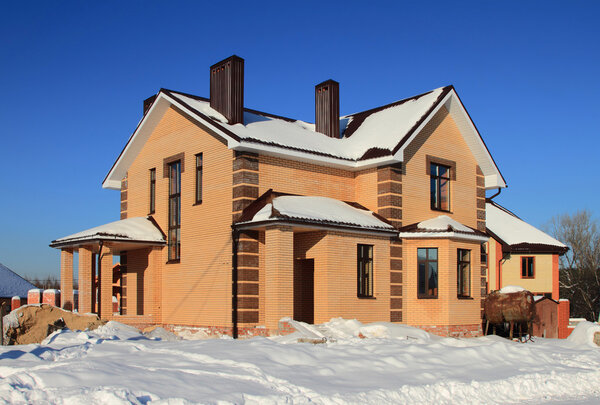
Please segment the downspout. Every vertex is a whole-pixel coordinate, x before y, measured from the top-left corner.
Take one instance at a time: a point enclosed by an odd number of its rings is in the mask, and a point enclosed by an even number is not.
[[[101,316],[100,312],[101,304],[101,295],[102,291],[101,274],[102,251],[103,247],[103,240],[99,240],[99,250],[97,258],[96,271],[98,279],[98,286],[97,291],[95,295],[96,301],[95,306],[96,304],[96,311],[97,315]],[[93,278],[93,282],[95,285],[96,274]]]
[[[239,231],[232,224],[232,323],[233,327],[232,334],[234,339],[238,339],[238,253],[239,235]]]
[[[491,201],[501,193],[502,189],[503,188],[498,187],[498,189],[497,193],[496,193],[491,196],[485,199],[488,201]]]

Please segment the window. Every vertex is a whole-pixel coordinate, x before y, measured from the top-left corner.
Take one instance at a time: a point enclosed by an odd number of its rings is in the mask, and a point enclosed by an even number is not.
[[[438,292],[438,248],[417,248],[418,264],[418,298],[437,298]]]
[[[430,163],[430,175],[431,209],[435,210],[450,211],[449,201],[450,203],[450,167],[434,163]]]
[[[176,161],[168,164],[169,184],[169,194],[168,247],[168,260],[171,261],[180,259],[180,235],[181,213],[181,161]]]
[[[203,163],[203,155],[204,154],[200,153],[196,155],[196,192],[195,203],[199,205],[202,201],[202,185]]]
[[[156,180],[156,170],[157,169],[153,168],[149,170],[149,214],[154,214],[155,212],[155,202]]]
[[[457,252],[457,297],[470,297],[470,250],[458,249]]]
[[[534,257],[522,257],[521,260],[521,278],[534,278]]]
[[[481,251],[481,264],[482,266],[487,265],[487,251],[488,247],[487,243],[483,243],[482,245],[481,243],[480,253]]]
[[[357,260],[358,284],[357,293],[358,297],[373,297],[373,245],[367,245],[357,244]]]

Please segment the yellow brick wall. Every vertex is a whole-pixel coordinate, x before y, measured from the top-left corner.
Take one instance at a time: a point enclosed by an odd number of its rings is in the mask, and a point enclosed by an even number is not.
[[[520,286],[534,293],[552,293],[553,267],[553,254],[505,254],[501,266],[501,287],[509,285],[515,285]],[[490,239],[491,253],[489,257],[489,281],[490,291],[496,290],[496,271],[498,264],[499,257],[496,253],[496,248],[499,244],[494,239]],[[521,257],[534,257],[534,279],[521,278]]]
[[[147,216],[149,209],[149,169],[156,168],[156,211],[153,216],[166,234],[168,229],[168,179],[163,172],[163,159],[183,152],[185,156],[182,176],[181,223],[181,263],[167,264],[167,248],[162,248],[162,280],[155,280],[163,286],[161,292],[163,305],[161,316],[164,322],[188,325],[231,325],[231,227],[232,171],[232,152],[219,140],[205,132],[192,122],[173,109],[169,109],[160,122],[129,169],[128,174],[128,217]],[[195,154],[202,152],[204,161],[203,186],[203,203],[195,206]]]
[[[353,172],[306,163],[293,161],[275,157],[260,155],[259,160],[259,196],[271,188],[275,191],[293,194],[323,196],[346,201],[353,201],[355,197],[354,178]]]
[[[315,323],[326,322],[335,317],[355,318],[362,322],[389,321],[390,301],[389,238],[341,232],[311,232],[295,234],[295,249],[294,257],[298,259],[313,258],[315,263],[314,275],[315,295]],[[374,298],[357,298],[357,244],[373,245],[374,267]]]
[[[445,108],[442,108],[407,148],[405,154],[405,172],[402,180],[403,220],[404,225],[410,224],[441,215],[447,215],[466,225],[477,228],[476,187],[476,161],[453,120]],[[456,162],[456,181],[451,181],[450,192],[450,213],[430,210],[430,178],[426,170],[426,154]]]
[[[403,258],[405,266],[403,290],[404,304],[404,322],[410,325],[465,325],[476,324],[481,321],[480,314],[480,265],[479,244],[454,241],[446,239],[405,239],[403,245]],[[417,299],[417,248],[438,248],[438,299]],[[457,252],[458,248],[471,250],[471,299],[458,299],[457,294]]]

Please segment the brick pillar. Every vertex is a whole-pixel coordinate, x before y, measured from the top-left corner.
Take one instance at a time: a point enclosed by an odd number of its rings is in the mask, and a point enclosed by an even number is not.
[[[73,249],[61,249],[61,302],[60,304],[61,308],[65,309],[70,311],[74,309],[73,302]]]
[[[378,209],[378,213],[389,221],[397,228],[402,227],[402,168],[401,164],[378,167],[377,171]],[[402,322],[403,297],[402,274],[403,257],[402,253],[403,249],[401,239],[390,238],[390,322]]]
[[[86,246],[78,248],[79,265],[78,269],[79,277],[79,282],[78,313],[89,313],[93,311],[95,294],[93,291],[94,286],[93,285],[93,253],[90,247],[84,247]]]
[[[156,246],[151,248],[149,255],[149,268],[151,271],[153,282],[149,283],[152,287],[153,291],[151,293],[153,298],[150,307],[151,313],[156,324],[162,324],[162,251],[163,247]]]
[[[265,233],[265,325],[268,330],[277,330],[279,321],[282,317],[293,317],[293,311],[293,232],[290,226],[278,226],[267,227]]]
[[[128,204],[127,206],[128,194],[128,183],[127,174],[125,178],[121,180],[121,213],[120,218],[122,219],[126,219],[127,217],[127,212]]]
[[[42,299],[42,303],[54,306],[58,306],[60,303],[60,292],[54,289],[48,289],[43,291]]]
[[[40,289],[32,289],[28,290],[27,300],[27,304],[38,304],[42,302],[42,290]]]
[[[559,294],[559,255],[557,254],[553,254],[552,257],[552,299],[557,300],[557,301],[560,299]]]
[[[19,296],[15,296],[11,298],[11,311],[13,311],[21,306],[21,299]]]
[[[110,247],[105,245],[102,249],[100,262],[99,277],[99,315],[102,319],[111,320],[113,315],[112,306],[112,296],[113,268],[113,256]]]

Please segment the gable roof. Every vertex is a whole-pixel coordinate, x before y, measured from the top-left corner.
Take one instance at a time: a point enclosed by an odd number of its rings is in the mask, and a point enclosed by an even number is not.
[[[302,225],[330,226],[344,228],[351,228],[362,231],[380,231],[396,235],[395,227],[378,215],[355,202],[346,202],[327,197],[315,196],[301,196],[274,192],[270,189],[244,209],[240,218],[234,225],[238,228],[262,226],[274,223],[290,223]]]
[[[165,237],[152,217],[133,217],[109,223],[92,228],[52,241],[49,247],[58,247],[82,244],[86,242],[97,241],[107,241],[130,242],[136,243],[140,242],[152,244],[165,244]]]
[[[27,297],[27,294],[30,289],[36,289],[37,287],[26,280],[1,263],[0,264],[0,298],[10,298],[14,296]]]
[[[524,221],[510,211],[493,201],[486,202],[486,227],[489,234],[500,243],[502,244],[504,252],[519,253],[554,253],[563,254],[567,252],[569,248],[559,241],[547,234]]]
[[[403,161],[404,150],[440,108],[445,107],[449,111],[484,173],[487,188],[506,187],[504,180],[480,135],[471,120],[452,86],[446,86],[406,99],[369,110],[340,117],[340,138],[331,138],[315,131],[314,124],[244,108],[244,124],[230,125],[222,114],[211,108],[208,99],[180,92],[164,89],[160,90],[154,103],[144,116],[103,182],[103,187],[118,189],[129,167],[168,108],[172,106],[192,118],[204,129],[226,141],[228,149],[254,152],[351,170],[356,170]]]

